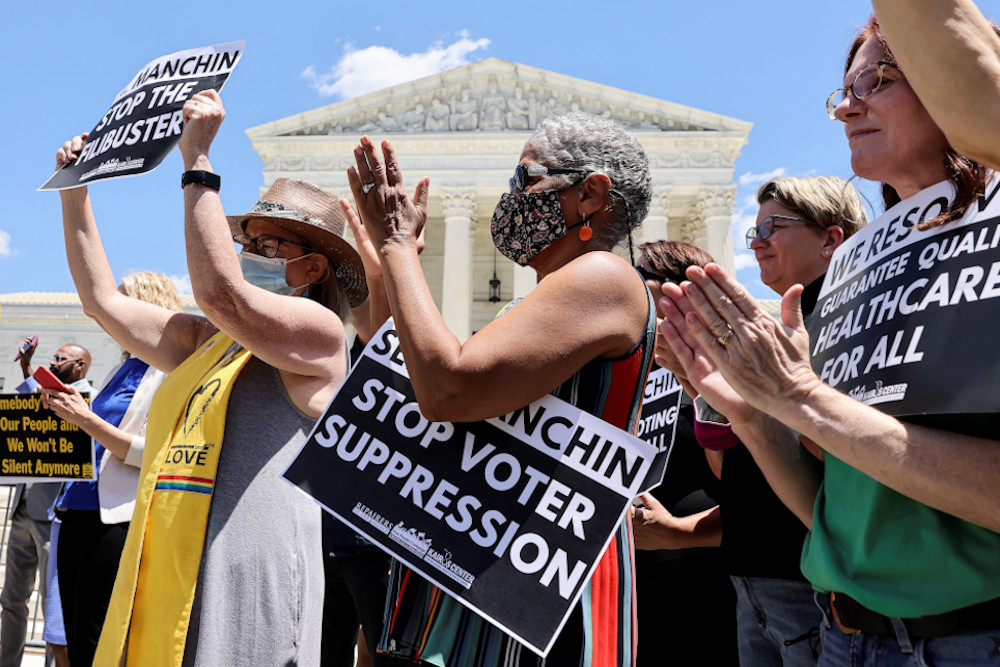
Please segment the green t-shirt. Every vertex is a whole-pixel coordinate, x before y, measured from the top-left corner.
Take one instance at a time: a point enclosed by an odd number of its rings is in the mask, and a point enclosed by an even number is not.
[[[870,609],[888,616],[909,618],[945,612],[1000,597],[1000,534],[933,509],[892,490],[827,453],[824,477],[814,509],[812,530],[805,539],[801,564],[803,573],[818,591],[845,593]]]

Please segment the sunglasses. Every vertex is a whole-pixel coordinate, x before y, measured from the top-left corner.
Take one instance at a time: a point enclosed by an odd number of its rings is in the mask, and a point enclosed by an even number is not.
[[[57,364],[61,364],[67,361],[75,361],[79,358],[74,358],[63,355],[57,355],[52,356],[49,360]]]
[[[516,168],[513,177],[509,180],[510,193],[515,194],[522,192],[528,185],[531,178],[536,176],[580,173],[590,173],[588,170],[576,168],[551,168],[539,165],[531,165],[519,164]]]
[[[663,283],[670,282],[675,282],[667,277],[651,271],[640,265],[634,267],[644,280],[646,280]]]

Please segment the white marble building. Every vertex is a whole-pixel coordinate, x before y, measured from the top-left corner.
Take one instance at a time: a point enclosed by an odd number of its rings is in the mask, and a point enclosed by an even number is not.
[[[409,188],[425,175],[431,178],[427,246],[421,261],[433,295],[452,331],[463,339],[492,320],[500,304],[488,300],[495,264],[502,303],[527,293],[534,284],[534,272],[517,266],[493,250],[489,227],[494,205],[506,189],[524,142],[537,122],[552,112],[577,109],[613,118],[629,128],[642,143],[650,158],[655,189],[649,215],[634,235],[635,243],[666,238],[692,242],[706,248],[725,268],[734,269],[730,216],[736,188],[733,182],[734,163],[747,139],[751,123],[531,67],[493,58],[281,119],[246,131],[264,164],[262,193],[279,176],[305,179],[350,199],[345,170],[353,163],[353,149],[362,133],[394,142]],[[22,380],[18,364],[11,361],[18,342],[26,335],[39,334],[41,343],[37,361],[44,363],[61,342],[79,342],[95,355],[90,380],[99,381],[120,358],[120,348],[84,315],[75,294],[0,294],[0,391],[9,392]],[[196,312],[192,298],[187,297],[186,310]]]
[[[493,319],[498,305],[489,301],[489,283],[496,263],[502,302],[527,293],[534,284],[534,274],[495,254],[489,228],[494,207],[507,185],[530,129],[551,112],[577,109],[613,118],[629,128],[642,143],[652,162],[654,193],[650,213],[635,236],[636,243],[667,238],[692,242],[707,249],[725,268],[735,268],[729,218],[736,188],[733,182],[734,163],[750,131],[751,123],[511,62],[490,58],[476,63],[271,122],[246,131],[264,164],[262,193],[279,176],[305,179],[350,199],[345,170],[353,163],[353,150],[361,134],[391,140],[399,155],[405,181],[411,189],[420,177],[430,177],[431,184],[423,268],[434,297],[452,331],[462,339]]]

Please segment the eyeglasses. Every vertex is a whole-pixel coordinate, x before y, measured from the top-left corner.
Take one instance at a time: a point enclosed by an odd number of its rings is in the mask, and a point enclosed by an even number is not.
[[[640,265],[637,265],[633,268],[641,275],[643,279],[661,283],[674,282],[669,278],[651,271]]]
[[[531,177],[553,174],[590,173],[588,170],[576,168],[551,168],[539,165],[531,165],[519,164],[516,168],[513,177],[509,180],[510,192],[513,194],[520,193],[526,188]]]
[[[783,227],[775,227],[775,220],[784,220],[801,222],[814,225],[822,226],[811,220],[780,215],[772,215],[763,219],[759,226],[749,228],[746,233],[746,241],[748,249],[752,249],[752,244],[756,239],[766,240],[777,230]]]
[[[836,120],[836,109],[846,98],[849,92],[856,100],[861,101],[880,91],[883,86],[896,82],[898,78],[885,78],[887,68],[891,68],[902,78],[898,67],[891,63],[883,61],[878,61],[863,68],[856,76],[850,86],[837,89],[827,99],[826,106],[828,115],[831,120]]]
[[[63,355],[56,354],[49,359],[56,364],[61,364],[67,361],[75,361],[79,358],[74,358]]]
[[[307,245],[302,244],[270,235],[263,235],[256,237],[252,237],[246,234],[237,234],[232,237],[234,242],[242,247],[242,251],[247,252],[251,246],[255,246],[258,250],[258,254],[266,258],[275,258],[282,244],[286,244],[298,247],[311,252],[315,252],[313,248]]]

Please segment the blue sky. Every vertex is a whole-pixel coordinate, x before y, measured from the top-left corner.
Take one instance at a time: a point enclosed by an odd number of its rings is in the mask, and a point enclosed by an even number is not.
[[[854,33],[872,10],[865,0],[835,2],[717,0],[610,3],[549,1],[544,3],[412,2],[357,3],[275,2],[142,4],[118,2],[11,3],[4,11],[5,34],[0,49],[7,99],[2,112],[5,155],[0,174],[6,214],[0,221],[0,293],[74,290],[64,256],[58,194],[34,191],[52,173],[55,151],[66,139],[93,126],[118,91],[147,61],[174,51],[245,38],[246,54],[222,93],[228,116],[213,147],[212,165],[223,178],[222,200],[228,211],[247,211],[262,184],[262,164],[245,134],[245,129],[396,83],[387,72],[410,79],[491,56],[746,120],[755,124],[733,175],[740,188],[733,219],[739,276],[756,296],[775,297],[762,283],[741,239],[757,210],[751,199],[756,186],[772,174],[852,176],[842,126],[825,117],[824,100],[841,82],[842,60]],[[132,269],[162,270],[183,285],[187,276],[183,247],[180,159],[175,150],[154,173],[90,186],[99,225],[116,277]],[[1000,15],[1000,0],[982,0],[978,5],[990,16]]]

